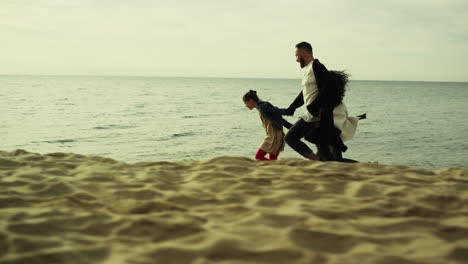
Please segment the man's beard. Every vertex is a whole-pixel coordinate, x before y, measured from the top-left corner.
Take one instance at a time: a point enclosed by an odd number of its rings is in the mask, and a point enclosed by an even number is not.
[[[301,55],[300,60],[300,64],[301,68],[305,68],[303,67],[307,66],[305,61],[303,57]]]

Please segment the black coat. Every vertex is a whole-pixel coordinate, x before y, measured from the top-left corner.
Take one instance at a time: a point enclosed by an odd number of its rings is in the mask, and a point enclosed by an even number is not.
[[[305,138],[310,141],[319,145],[331,145],[342,151],[346,151],[347,148],[344,144],[340,137],[341,131],[334,126],[333,117],[333,109],[341,103],[343,95],[343,87],[340,87],[340,83],[335,74],[333,74],[316,58],[312,63],[312,65],[318,89],[318,94],[314,101],[306,106],[308,112],[315,116],[321,115],[319,127],[317,133],[308,135],[306,134]],[[292,103],[287,110],[290,112],[303,105],[304,101],[302,91],[301,92]]]

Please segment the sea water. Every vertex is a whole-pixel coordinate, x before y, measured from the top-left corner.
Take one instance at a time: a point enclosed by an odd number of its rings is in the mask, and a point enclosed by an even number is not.
[[[260,98],[282,108],[289,106],[301,90],[300,80],[294,79],[180,78],[138,77],[46,76],[0,75],[0,150],[10,151],[18,149],[41,153],[60,152],[71,152],[88,155],[98,155],[129,162],[196,159],[207,159],[219,156],[241,156],[253,158],[265,135],[257,110],[249,111],[242,102],[242,95],[250,89],[256,90]],[[432,169],[448,167],[468,167],[468,83],[407,82],[387,81],[367,81],[351,80],[344,101],[351,116],[367,113],[368,118],[360,121],[354,138],[344,143],[349,147],[343,156],[363,162],[378,162],[383,164],[404,165]],[[278,158],[293,157],[302,158],[287,146]],[[298,118],[294,116],[285,118],[294,123]],[[298,117],[305,109],[301,108],[295,112]]]

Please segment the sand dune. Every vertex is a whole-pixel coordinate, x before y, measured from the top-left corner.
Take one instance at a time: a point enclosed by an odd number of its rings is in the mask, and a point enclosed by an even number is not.
[[[0,152],[0,263],[103,263],[107,264],[132,263],[282,263],[367,263],[390,264],[435,263],[468,263],[468,169],[454,168],[432,171],[401,166],[389,166],[378,164],[352,164],[311,162],[299,159],[283,159],[272,162],[260,162],[238,157],[222,157],[201,161],[160,162],[129,164],[105,158],[74,154],[56,153],[42,155],[19,150],[14,152]]]

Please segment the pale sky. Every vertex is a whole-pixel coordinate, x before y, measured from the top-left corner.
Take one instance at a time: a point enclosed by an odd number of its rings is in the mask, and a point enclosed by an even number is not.
[[[464,81],[468,81],[468,0],[239,0],[0,0],[0,74],[112,75],[210,77],[285,78],[301,78],[301,72],[294,56],[294,47],[298,42],[306,41],[312,44],[315,56],[330,69],[340,70],[345,69],[357,80]]]

